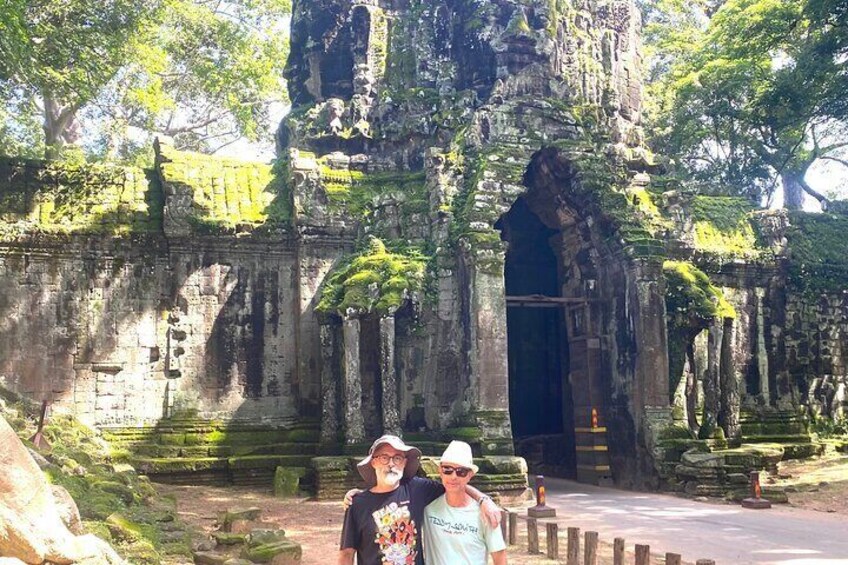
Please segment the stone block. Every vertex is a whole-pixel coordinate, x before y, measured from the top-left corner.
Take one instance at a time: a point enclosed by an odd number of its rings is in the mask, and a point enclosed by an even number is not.
[[[254,529],[247,535],[246,540],[248,547],[254,547],[276,543],[286,540],[286,535],[284,530],[278,529]]]
[[[302,552],[300,544],[289,540],[284,540],[277,542],[246,548],[242,556],[256,563],[267,563],[271,565],[296,565],[301,562]]]
[[[229,509],[225,512],[219,513],[217,522],[220,526],[222,531],[229,532],[233,532],[232,525],[238,521],[253,521],[258,519],[261,513],[261,509],[257,507],[248,507],[250,508],[234,509]]]
[[[230,559],[227,555],[211,551],[197,551],[192,553],[194,563],[198,565],[223,565]]]
[[[274,480],[274,495],[280,497],[290,497],[298,495],[300,480],[306,473],[306,469],[302,467],[277,467],[275,471]]]
[[[224,545],[228,546],[233,545],[239,545],[246,542],[248,534],[246,533],[238,533],[217,531],[212,533],[212,536],[218,545]]]

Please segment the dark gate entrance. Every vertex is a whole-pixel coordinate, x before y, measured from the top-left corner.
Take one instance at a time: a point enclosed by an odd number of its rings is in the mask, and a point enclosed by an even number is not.
[[[505,286],[507,297],[507,334],[510,411],[516,454],[525,458],[533,472],[566,477],[576,476],[571,389],[567,377],[569,366],[567,336],[561,291],[560,269],[551,242],[559,240],[559,231],[545,226],[522,197],[496,226],[502,233],[502,238],[509,243],[505,266]]]
[[[516,453],[526,459],[532,472],[571,478],[594,483],[609,477],[610,470],[606,439],[604,399],[600,369],[603,364],[600,330],[601,300],[589,298],[580,291],[580,281],[568,280],[577,254],[565,243],[573,239],[570,225],[555,230],[544,223],[523,198],[519,198],[510,210],[496,225],[509,245],[505,263],[505,283],[507,310],[507,335],[510,412]],[[564,289],[577,296],[563,296]]]

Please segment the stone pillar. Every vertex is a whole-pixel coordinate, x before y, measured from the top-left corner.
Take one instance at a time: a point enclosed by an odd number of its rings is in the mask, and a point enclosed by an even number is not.
[[[720,402],[719,423],[724,430],[726,438],[739,438],[741,434],[740,413],[740,383],[738,379],[733,356],[733,345],[732,334],[739,329],[733,326],[733,320],[725,318],[723,336],[720,354]]]
[[[397,380],[395,368],[395,319],[393,314],[380,318],[380,360],[382,395],[382,401],[383,433],[389,433],[397,435],[401,434],[397,389]]]
[[[766,347],[764,307],[765,289],[760,287],[755,288],[756,302],[756,316],[757,364],[759,376],[759,393],[766,405],[770,404],[769,373],[768,352]]]
[[[699,433],[699,439],[710,439],[717,425],[720,406],[720,384],[721,350],[724,332],[724,323],[722,319],[716,319],[711,323],[708,332],[707,368],[703,378],[704,400],[703,416]]]
[[[350,317],[343,320],[344,361],[344,397],[342,411],[342,415],[344,423],[344,435],[346,445],[364,442],[364,421],[362,411],[362,390],[359,353],[360,341],[360,322],[358,318]]]
[[[471,283],[470,311],[471,333],[470,385],[476,402],[476,420],[481,433],[481,449],[484,454],[496,454],[513,455],[514,450],[509,413],[509,385],[508,378],[506,307],[503,267],[504,263],[504,249],[477,249],[471,259],[473,263],[470,267]]]
[[[647,261],[638,261],[628,269],[628,309],[630,313],[632,334],[636,340],[635,373],[632,394],[635,412],[634,416],[641,419],[647,407],[669,407],[668,351],[664,286],[661,264]]]
[[[334,446],[338,440],[339,427],[338,416],[338,382],[336,348],[336,342],[337,328],[329,323],[325,323],[320,325],[321,374],[322,415],[321,419],[320,442],[322,446]]]

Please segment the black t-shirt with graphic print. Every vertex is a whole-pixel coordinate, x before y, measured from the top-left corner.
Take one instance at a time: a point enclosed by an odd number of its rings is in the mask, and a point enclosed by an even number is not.
[[[438,482],[418,477],[401,480],[398,488],[388,493],[363,492],[355,496],[345,515],[340,545],[341,549],[356,548],[357,565],[423,565],[423,560],[420,528],[423,523],[423,511],[426,506],[444,493],[444,487]]]

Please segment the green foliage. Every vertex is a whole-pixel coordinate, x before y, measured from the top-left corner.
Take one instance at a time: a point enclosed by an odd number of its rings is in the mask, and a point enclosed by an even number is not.
[[[843,152],[847,113],[843,96],[836,96],[834,88],[846,89],[845,57],[840,55],[848,45],[844,33],[845,13],[834,4],[813,0],[731,0],[714,4],[659,0],[652,5],[659,14],[648,27],[655,58],[650,114],[655,146],[668,153],[681,155],[686,170],[695,177],[713,184],[712,192],[744,195],[756,203],[762,195],[770,196],[779,184],[783,184],[788,208],[800,206],[803,191],[820,198],[803,178],[810,166],[821,158],[837,157]],[[682,21],[686,23],[676,31],[671,24]]]
[[[0,131],[0,143],[24,145],[14,153],[30,155],[45,146],[50,156],[57,156],[64,144],[84,142],[89,157],[138,162],[140,146],[149,146],[149,139],[139,146],[139,134],[163,134],[173,137],[178,147],[210,151],[242,138],[253,141],[270,138],[269,110],[272,104],[286,101],[280,78],[288,50],[288,38],[282,23],[291,10],[290,0],[235,0],[213,3],[197,0],[70,0],[62,2],[9,0],[0,15],[0,92],[3,96]],[[44,137],[36,143],[36,122],[44,124]]]
[[[812,419],[812,431],[820,438],[836,438],[848,436],[848,418],[843,417],[835,419],[824,417],[817,417]]]
[[[334,313],[343,315],[351,311],[358,313],[383,313],[390,312],[398,308],[415,293],[423,290],[426,259],[421,253],[413,249],[409,249],[396,253],[388,251],[385,244],[377,238],[371,238],[367,248],[355,256],[346,264],[329,276],[323,290],[321,299],[316,308],[317,312]]]

